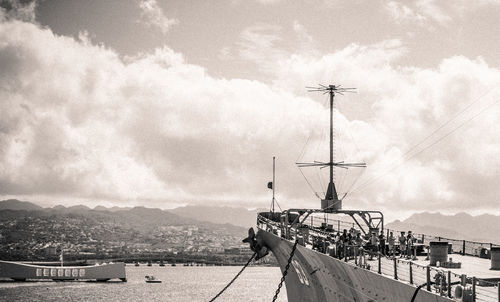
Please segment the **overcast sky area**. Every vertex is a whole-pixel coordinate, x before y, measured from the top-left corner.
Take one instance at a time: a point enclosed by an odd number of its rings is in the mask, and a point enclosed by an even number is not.
[[[328,96],[307,91],[305,87],[321,83],[357,87],[356,93],[335,97],[336,161],[365,161],[369,167],[361,170],[336,171],[335,180],[346,209],[382,210],[389,219],[402,218],[419,211],[440,211],[444,213],[500,214],[500,85],[500,0],[319,1],[241,0],[196,1],[138,0],[82,1],[78,0],[0,1],[0,197],[32,201],[42,205],[135,206],[170,208],[188,204],[254,207],[268,207],[272,196],[266,185],[272,177],[272,156],[277,156],[277,199],[282,207],[318,207],[327,182],[327,170],[297,169],[296,161],[327,160]]]

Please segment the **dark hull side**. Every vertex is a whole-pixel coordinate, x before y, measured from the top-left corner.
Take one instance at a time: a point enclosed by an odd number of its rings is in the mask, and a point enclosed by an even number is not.
[[[415,291],[416,287],[355,266],[351,263],[346,263],[337,259],[302,246],[298,245],[285,280],[288,299],[289,302],[322,301],[361,301],[365,302],[372,301],[385,301],[389,302],[410,301]],[[293,247],[293,243],[260,229],[257,235],[270,248],[277,259],[283,273]],[[420,290],[414,302],[435,302],[454,301],[451,299],[435,295],[424,290]]]

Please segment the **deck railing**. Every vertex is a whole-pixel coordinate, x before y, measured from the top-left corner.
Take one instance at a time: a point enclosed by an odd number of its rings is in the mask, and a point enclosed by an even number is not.
[[[421,243],[428,245],[432,241],[446,241],[450,244],[452,244],[452,251],[463,255],[480,256],[483,249],[491,250],[491,247],[500,246],[500,244],[487,242],[481,242],[457,239],[419,233],[413,233],[413,236]],[[334,231],[341,231],[345,229],[349,230],[351,228],[359,229],[356,223],[334,219],[310,216],[305,223],[320,229],[324,225],[330,225]],[[400,232],[406,230],[385,229],[385,232],[392,232],[396,238]]]
[[[477,301],[500,302],[500,282],[494,282],[464,275],[460,275],[444,269],[430,266],[423,266],[411,261],[397,258],[393,259],[378,253],[364,251],[365,256],[357,255],[358,247],[346,245],[346,249],[350,248],[351,252],[343,252],[349,256],[341,259],[353,265],[360,266],[360,257],[373,257],[377,260],[375,265],[364,266],[362,267],[388,277],[417,286],[425,284],[423,289],[444,296],[451,298],[455,296],[455,291],[458,285],[462,287],[464,295],[469,296],[469,300],[463,301]],[[318,217],[308,217],[308,236],[301,237],[299,228],[287,225],[289,240],[297,240],[300,236],[303,240],[301,244],[313,246],[312,238],[320,238],[325,242],[333,232],[353,227],[357,229],[355,224],[339,220],[328,220]],[[452,239],[420,234],[416,234],[423,244],[427,244],[431,241],[447,241],[452,244],[454,252],[459,252],[466,255],[479,256],[478,249],[499,245],[494,244]],[[259,215],[257,221],[259,228],[272,232],[279,236],[285,237],[286,229],[280,222],[276,222]],[[462,248],[455,249],[455,245]],[[332,226],[336,223],[336,228]],[[326,249],[321,251],[326,252]]]

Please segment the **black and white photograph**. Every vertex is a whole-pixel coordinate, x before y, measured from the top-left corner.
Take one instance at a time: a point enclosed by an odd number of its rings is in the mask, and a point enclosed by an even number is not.
[[[209,302],[218,301],[321,302],[500,302],[500,129],[500,0],[11,0],[0,0],[0,301],[142,301]]]

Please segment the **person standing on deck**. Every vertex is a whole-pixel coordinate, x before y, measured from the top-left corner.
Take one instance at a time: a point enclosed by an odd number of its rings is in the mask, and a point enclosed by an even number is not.
[[[395,238],[392,231],[390,234],[388,238],[388,242],[389,254],[390,256],[392,253],[392,258],[394,258],[394,250]]]
[[[379,250],[381,253],[381,254],[385,256],[386,254],[385,237],[382,232],[381,233],[378,238],[379,240]]]
[[[336,257],[340,258],[341,241],[341,239],[340,232],[337,232],[335,236],[335,253]]]
[[[371,249],[370,258],[371,261],[373,258],[373,254],[376,254],[378,251],[378,239],[377,235],[375,231],[372,231],[371,236],[369,241]]]
[[[415,239],[413,235],[411,230],[410,232],[409,230],[407,238],[407,258],[409,259],[413,259],[414,255],[414,251],[415,245],[414,247]]]
[[[406,253],[406,238],[405,233],[406,232],[402,231],[400,237],[399,235],[399,240],[400,258],[402,258]]]
[[[354,246],[355,252],[354,250],[355,256],[358,255],[359,255],[360,258],[359,265],[362,266],[364,262],[364,256],[363,249],[364,241],[362,237],[360,232],[358,232],[353,240],[355,248]]]
[[[341,248],[342,257],[339,258],[341,259],[348,256],[347,253],[347,249],[350,242],[349,233],[348,235],[346,228],[345,230],[344,228],[343,233],[341,236],[342,247]]]

